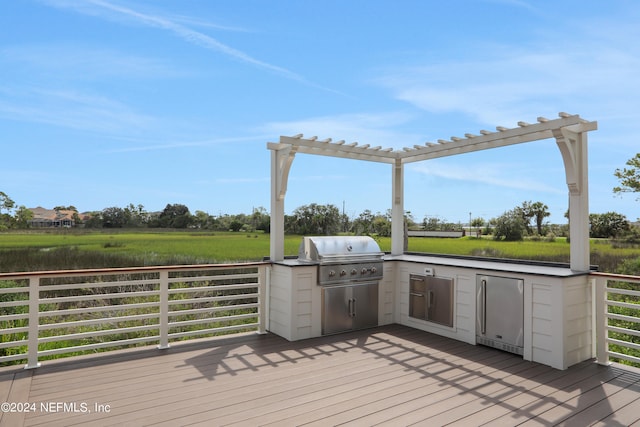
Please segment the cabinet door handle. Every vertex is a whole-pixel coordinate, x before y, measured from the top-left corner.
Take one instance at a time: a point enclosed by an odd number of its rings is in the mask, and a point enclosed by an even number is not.
[[[482,311],[480,315],[481,323],[481,332],[483,335],[486,334],[486,289],[487,283],[486,279],[482,279],[484,280],[481,280],[481,297],[480,295],[481,303],[481,309]]]
[[[430,290],[427,295],[427,307],[432,309],[434,301],[435,297],[434,292]]]
[[[353,310],[352,315],[354,317],[356,317],[356,299],[354,299],[356,298],[352,299],[353,303],[352,306]]]
[[[424,297],[424,294],[412,292],[410,292],[410,296],[420,297]]]

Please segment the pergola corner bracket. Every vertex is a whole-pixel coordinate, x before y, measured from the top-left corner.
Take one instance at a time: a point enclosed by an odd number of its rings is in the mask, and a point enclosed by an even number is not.
[[[290,169],[296,154],[297,149],[294,145],[279,144],[279,148],[275,150],[276,162],[275,178],[276,194],[277,201],[283,201],[286,194]]]
[[[562,155],[565,168],[566,182],[570,195],[579,195],[581,192],[581,184],[583,172],[580,163],[580,134],[567,128],[559,128],[552,131],[557,144]]]

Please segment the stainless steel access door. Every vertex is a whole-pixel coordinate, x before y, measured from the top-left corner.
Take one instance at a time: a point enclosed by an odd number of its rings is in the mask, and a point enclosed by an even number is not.
[[[448,278],[411,274],[410,276],[409,309],[409,316],[412,317],[452,327],[453,325],[453,295],[454,288],[453,283],[453,279]]]
[[[322,294],[322,335],[338,333],[351,330],[360,329],[378,326],[378,282],[365,282],[362,283],[338,286],[324,286]]]
[[[524,321],[523,308],[524,281],[522,279],[480,275],[477,278],[477,314],[476,331],[477,341],[482,344],[521,354],[524,343],[524,332],[523,327]]]

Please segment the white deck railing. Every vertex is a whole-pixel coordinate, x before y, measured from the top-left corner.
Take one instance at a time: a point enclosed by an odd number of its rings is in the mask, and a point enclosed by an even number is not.
[[[594,283],[595,329],[596,357],[599,364],[609,364],[610,358],[631,362],[640,365],[640,323],[640,276],[621,275],[604,273],[591,273],[590,276]]]
[[[192,338],[253,330],[263,334],[266,329],[266,287],[268,263],[253,263],[58,271],[13,273],[0,273],[0,364],[26,360],[26,368],[36,368],[42,358],[63,354],[96,352],[104,349],[154,343],[161,349],[169,347],[170,342]],[[602,273],[590,273],[594,291],[594,309],[595,353],[599,364],[608,364],[611,358],[640,364],[640,277]]]
[[[265,294],[268,263],[244,263],[185,266],[126,268],[16,273],[0,273],[0,364],[26,360],[26,368],[38,367],[40,358],[62,354],[94,352],[105,348],[157,343],[159,348],[167,348],[172,341],[251,330],[265,333]]]

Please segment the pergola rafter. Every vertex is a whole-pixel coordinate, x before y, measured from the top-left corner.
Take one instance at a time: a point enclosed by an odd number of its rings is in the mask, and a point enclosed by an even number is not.
[[[347,143],[343,140],[332,142],[331,138],[319,140],[317,136],[306,138],[301,134],[293,136],[281,136],[278,143],[268,143],[267,148],[272,150],[271,259],[280,261],[284,255],[284,199],[287,187],[288,174],[296,153],[311,154],[392,164],[392,254],[401,254],[403,250],[403,170],[404,164],[546,139],[555,138],[563,158],[570,197],[571,249],[571,269],[583,271],[589,269],[588,232],[587,132],[597,130],[597,122],[584,120],[578,115],[559,113],[558,119],[537,118],[537,123],[518,122],[518,128],[496,127],[496,131],[480,130],[479,135],[467,133],[462,137],[453,136],[447,140],[443,139],[400,149],[372,147],[368,144],[361,145],[357,142]]]

